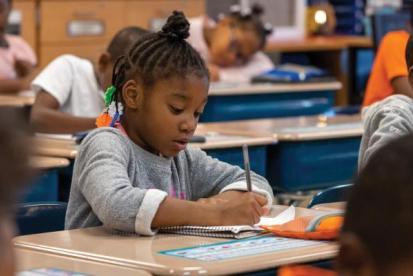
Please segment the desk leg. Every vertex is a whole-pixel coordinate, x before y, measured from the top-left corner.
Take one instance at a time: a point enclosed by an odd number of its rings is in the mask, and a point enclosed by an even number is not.
[[[22,201],[23,203],[27,202],[50,201],[57,201],[58,197],[58,169],[51,169],[53,170],[48,170],[41,173],[31,186],[30,185]]]

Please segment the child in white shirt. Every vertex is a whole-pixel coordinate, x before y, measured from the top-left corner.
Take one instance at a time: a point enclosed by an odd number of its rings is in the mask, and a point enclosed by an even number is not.
[[[113,69],[113,65],[117,58],[125,54],[127,51],[146,31],[137,27],[127,27],[118,32],[111,41],[106,52],[101,54],[97,64],[93,64],[91,61],[71,55],[64,55],[57,58],[48,65],[37,77],[32,84],[33,90],[37,93],[35,102],[32,109],[31,118],[31,123],[34,130],[38,132],[51,133],[74,133],[89,130],[95,128],[95,119],[100,113],[104,106],[104,95],[103,91],[111,82],[111,73]]]

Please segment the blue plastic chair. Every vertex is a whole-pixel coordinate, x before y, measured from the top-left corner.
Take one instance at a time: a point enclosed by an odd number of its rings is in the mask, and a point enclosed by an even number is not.
[[[64,230],[65,215],[67,207],[67,203],[63,202],[33,202],[27,203],[19,204],[16,218],[19,232],[19,235],[24,235],[56,231]]]
[[[407,26],[409,25],[410,19],[410,12],[404,11],[400,11],[392,13],[384,13],[382,14],[378,13],[372,16],[372,23],[373,45],[376,52],[382,39],[387,33],[391,31],[402,30],[407,30]]]
[[[308,207],[309,208],[313,207],[315,205],[326,203],[338,202],[342,201],[346,201],[349,193],[353,184],[344,184],[328,188],[317,193],[313,198],[309,204]]]

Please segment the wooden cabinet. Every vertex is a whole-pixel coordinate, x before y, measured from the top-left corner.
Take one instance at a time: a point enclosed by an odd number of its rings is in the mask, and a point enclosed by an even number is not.
[[[146,28],[151,28],[156,24],[155,20],[160,19],[160,20],[165,19],[175,10],[183,11],[187,17],[194,17],[199,16],[205,14],[205,0],[141,0],[139,1],[127,1],[126,5],[127,9],[125,15],[127,24],[140,26]]]
[[[126,26],[135,25],[146,28],[151,27],[153,20],[165,18],[174,10],[183,10],[188,17],[197,16],[201,15],[205,13],[205,0],[39,0],[39,52],[40,66],[45,66],[56,57],[62,54],[68,53],[73,54],[96,61],[99,56],[105,49],[110,40],[119,29]]]
[[[17,11],[21,16],[20,31],[22,36],[26,42],[28,42],[31,47],[36,51],[37,47],[37,27],[36,23],[37,7],[37,2],[34,0],[14,0],[12,6],[13,10]]]
[[[100,0],[90,1],[73,0],[69,1],[50,0],[44,0],[40,2],[40,24],[39,35],[40,49],[39,53],[41,66],[44,66],[56,57],[62,54],[69,53],[93,60],[97,59],[109,40],[118,30],[124,26],[124,19],[125,1],[104,1]]]

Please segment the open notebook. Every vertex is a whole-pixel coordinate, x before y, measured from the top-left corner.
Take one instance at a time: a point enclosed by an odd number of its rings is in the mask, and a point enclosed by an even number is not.
[[[159,229],[159,233],[166,233],[187,235],[204,236],[208,237],[225,238],[231,238],[238,239],[250,237],[255,236],[261,234],[264,230],[259,226],[264,225],[279,225],[295,219],[295,210],[294,206],[291,206],[279,214],[275,217],[262,217],[259,223],[253,226],[246,225],[226,226],[178,226],[164,227]]]

